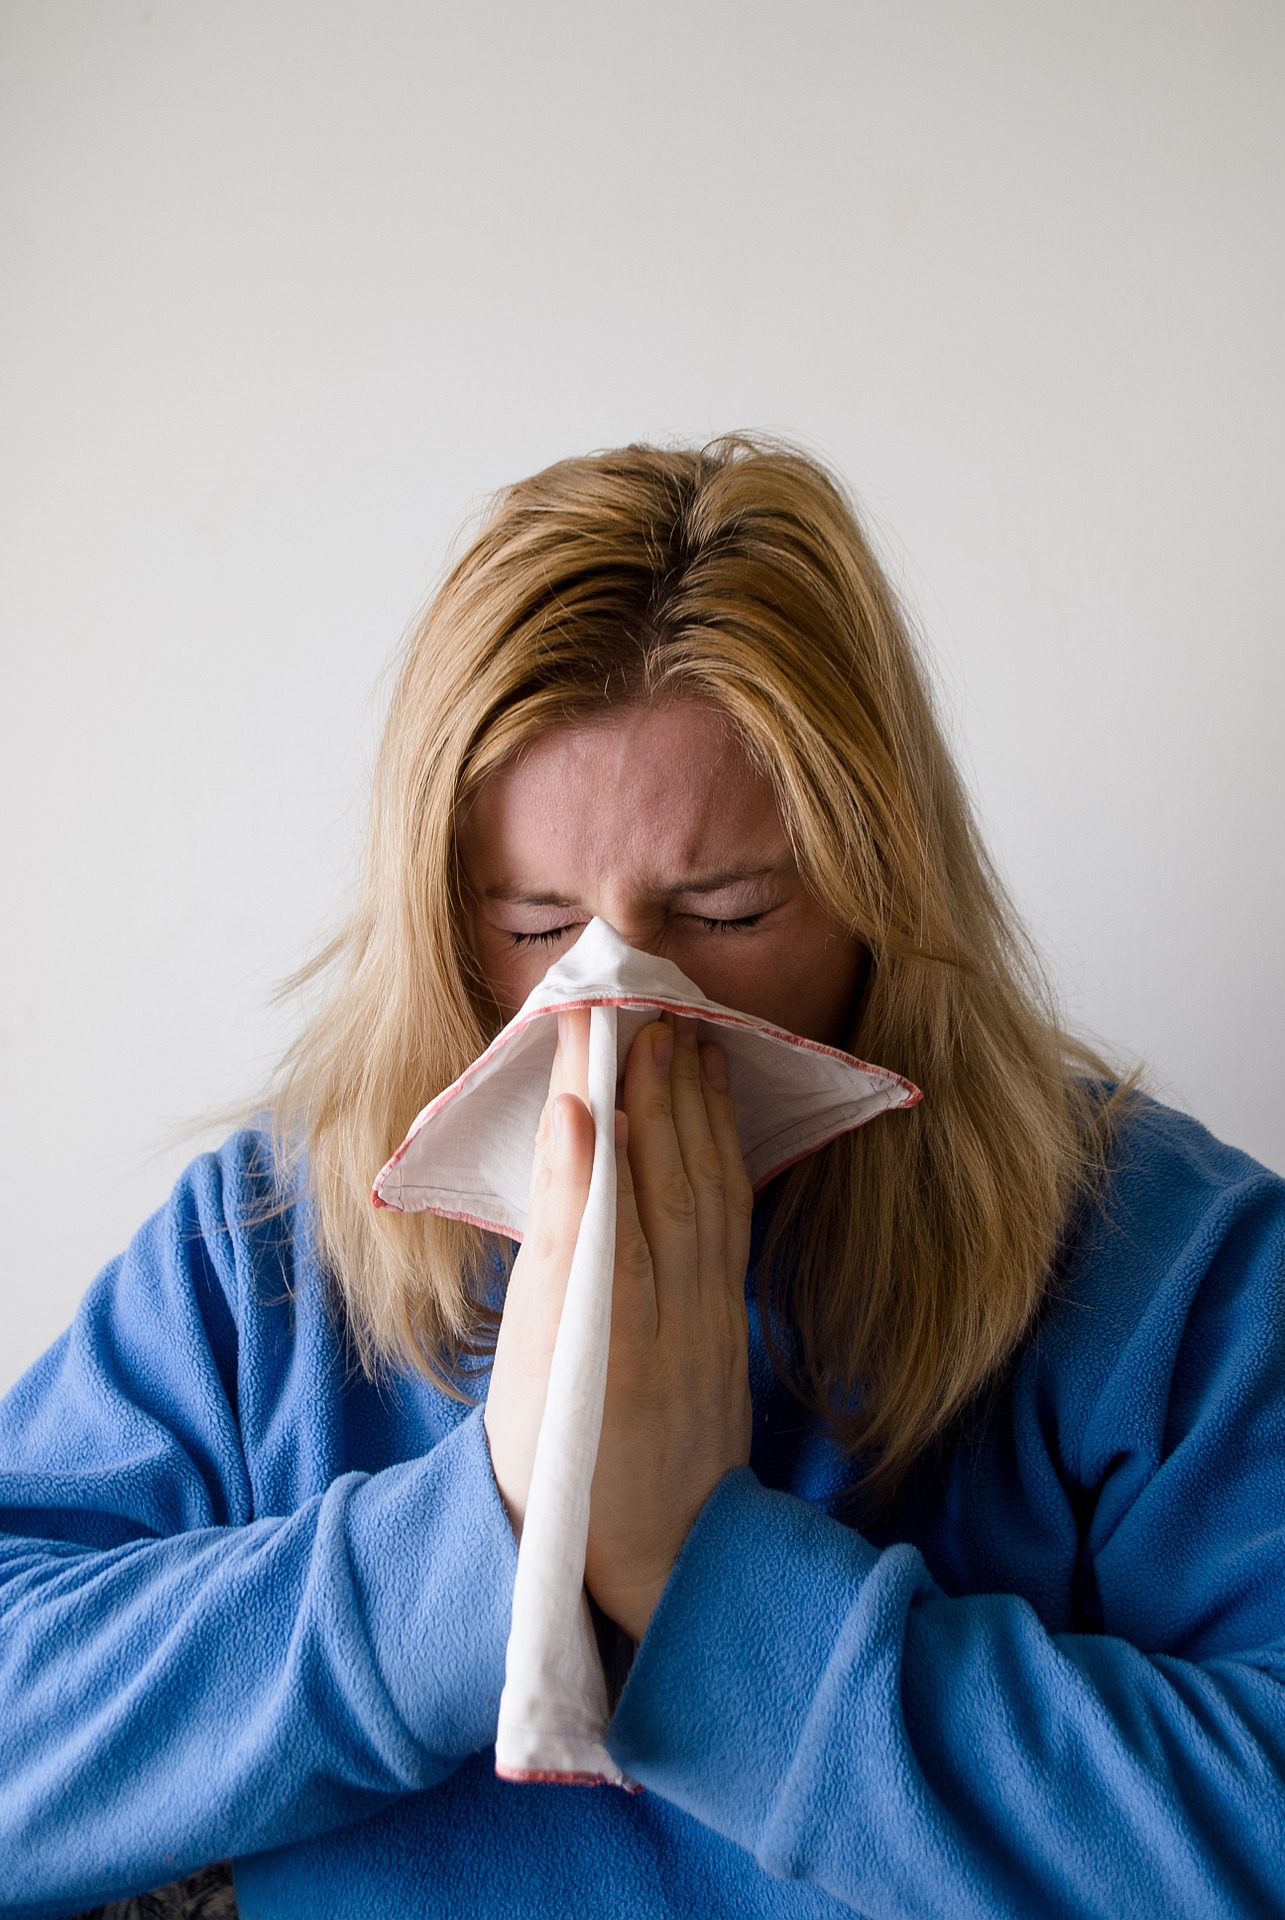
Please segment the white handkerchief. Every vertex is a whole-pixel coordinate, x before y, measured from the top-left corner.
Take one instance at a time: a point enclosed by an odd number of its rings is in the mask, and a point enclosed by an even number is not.
[[[922,1096],[906,1079],[712,1001],[671,962],[633,949],[604,921],[594,918],[482,1055],[421,1112],[373,1187],[377,1206],[435,1211],[520,1239],[524,1229],[536,1131],[548,1092],[560,1009],[591,1008],[588,1099],[595,1126],[595,1160],[563,1305],[520,1542],[496,1746],[496,1770],[509,1779],[628,1783],[602,1744],[608,1717],[607,1690],[583,1587],[590,1492],[600,1430],[607,1371],[616,1212],[614,1118],[619,1082],[635,1033],[666,1009],[697,1017],[699,1040],[716,1039],[726,1055],[741,1147],[756,1190],[794,1161],[888,1109],[912,1105]]]

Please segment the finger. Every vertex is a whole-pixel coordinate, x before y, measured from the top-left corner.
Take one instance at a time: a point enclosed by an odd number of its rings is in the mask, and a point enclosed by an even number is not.
[[[514,1269],[516,1277],[536,1261],[557,1261],[567,1233],[566,1206],[575,1214],[569,1242],[574,1246],[594,1158],[594,1122],[582,1097],[588,1089],[588,1012],[581,1007],[568,1014],[559,1013],[547,1096],[536,1132],[526,1207],[526,1231]],[[588,1172],[584,1163],[584,1123],[588,1123]],[[568,1278],[564,1274],[557,1288],[560,1300]]]
[[[560,1009],[557,1016],[558,1038],[555,1059],[556,1087],[551,1083],[551,1091],[572,1093],[587,1102],[590,1012],[588,1008]]]
[[[557,1017],[555,1047],[547,1096],[541,1111],[535,1137],[529,1193],[533,1198],[538,1183],[544,1191],[552,1179],[553,1117],[555,1104],[560,1094],[568,1093],[584,1101],[587,1096],[588,1013],[581,1009],[570,1012],[559,1012]],[[528,1212],[533,1203],[529,1197]]]
[[[628,1120],[628,1154],[639,1222],[651,1252],[659,1324],[664,1325],[667,1315],[688,1313],[697,1288],[698,1243],[695,1196],[685,1169],[674,1123],[671,1075],[675,1050],[673,1025],[667,1021],[643,1027],[632,1046],[626,1067],[623,1101]]]
[[[547,1186],[551,1173],[551,1160],[553,1144],[552,1120],[554,1103],[559,1094],[565,1090],[565,1077],[562,1023],[560,1015],[555,1024],[555,1045],[548,1086],[540,1114],[534,1141],[531,1171],[528,1186],[528,1216],[533,1205],[538,1181]]]
[[[531,1282],[548,1291],[560,1306],[589,1188],[594,1152],[594,1125],[587,1106],[572,1094],[560,1094],[551,1099],[549,1140],[534,1169],[525,1236],[519,1259]]]
[[[697,1038],[697,1022],[690,1016],[678,1016],[675,1025],[675,1049],[670,1076],[673,1123],[684,1170],[694,1199],[697,1240],[697,1288],[720,1293],[726,1281],[727,1231],[724,1186],[724,1159],[712,1134]]]
[[[639,1217],[628,1152],[629,1134],[627,1114],[618,1110],[615,1116],[615,1144],[617,1187],[616,1246],[612,1302],[611,1349],[619,1360],[633,1346],[655,1340],[657,1313],[653,1260]]]
[[[748,1266],[752,1219],[753,1194],[740,1143],[725,1051],[713,1042],[700,1047],[703,1093],[711,1137],[722,1164],[722,1186],[726,1237],[725,1250],[727,1287],[737,1301],[743,1300],[745,1277]]]
[[[554,1100],[563,1089],[563,1064],[562,1043],[560,1026],[555,1026],[555,1046],[548,1087],[537,1125],[534,1146],[531,1178],[529,1191],[533,1191],[541,1159],[552,1146],[552,1109]]]
[[[570,1094],[554,1095],[549,1104],[548,1147],[537,1156],[524,1238],[511,1271],[492,1364],[484,1421],[495,1477],[516,1534],[521,1535],[535,1442],[544,1413],[548,1380],[577,1232],[588,1188],[593,1150],[593,1125],[586,1108]]]

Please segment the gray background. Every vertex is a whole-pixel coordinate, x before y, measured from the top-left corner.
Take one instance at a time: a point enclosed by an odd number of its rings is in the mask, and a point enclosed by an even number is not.
[[[351,882],[386,660],[465,522],[491,489],[560,455],[622,440],[760,426],[802,438],[854,485],[936,658],[944,707],[994,848],[1074,1018],[1225,1135],[1285,1171],[1281,538],[1285,10],[1276,4],[935,3],[443,4],[5,0],[0,6],[0,473],[4,941],[0,986],[1,1386],[55,1336],[92,1274],[156,1203],[202,1136],[182,1130],[255,1088],[297,1017],[266,998],[340,915]]]

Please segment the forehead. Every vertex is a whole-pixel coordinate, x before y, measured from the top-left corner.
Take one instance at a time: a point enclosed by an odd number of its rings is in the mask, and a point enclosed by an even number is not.
[[[543,882],[553,887],[572,878],[627,874],[639,884],[671,889],[679,880],[765,862],[787,846],[770,782],[757,770],[719,709],[699,700],[676,699],[657,706],[631,705],[548,732],[485,782],[461,827],[462,852],[474,883],[484,888]]]

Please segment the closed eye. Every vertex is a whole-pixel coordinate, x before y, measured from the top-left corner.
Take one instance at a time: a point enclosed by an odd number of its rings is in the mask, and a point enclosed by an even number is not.
[[[769,909],[763,909],[756,913],[734,918],[721,918],[697,915],[680,916],[694,923],[710,934],[746,932],[758,926],[765,918]],[[550,947],[567,935],[580,930],[575,923],[529,932],[509,931],[507,936],[515,948]]]
[[[754,914],[731,919],[721,919],[702,916],[692,916],[704,930],[713,933],[721,933],[746,931],[760,924],[765,917],[766,909]]]
[[[573,926],[568,925],[531,932],[522,932],[510,931],[508,936],[516,948],[540,946],[550,946],[566,934],[575,930]]]

